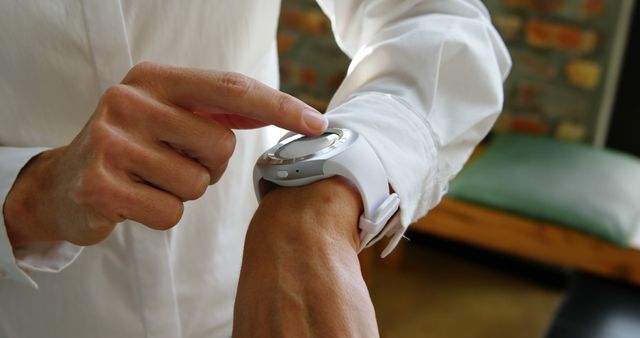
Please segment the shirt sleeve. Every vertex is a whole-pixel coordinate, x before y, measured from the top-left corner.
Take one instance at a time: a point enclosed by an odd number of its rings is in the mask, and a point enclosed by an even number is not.
[[[0,217],[0,278],[10,279],[37,288],[37,283],[29,276],[28,271],[59,272],[71,263],[80,254],[82,247],[66,242],[40,242],[18,250],[14,250],[9,240],[6,229],[4,214],[4,208],[2,208],[2,217]],[[45,150],[45,148],[22,148],[0,147],[0,200],[3,207],[7,196],[16,178],[26,163],[36,155]]]
[[[336,42],[352,60],[346,77],[330,103],[327,115],[332,126],[353,128],[365,137],[376,151],[386,171],[391,185],[400,198],[400,218],[404,228],[424,215],[439,202],[447,190],[449,181],[458,173],[479,141],[488,133],[502,108],[503,100],[503,82],[510,71],[511,61],[505,45],[492,25],[488,11],[479,0],[338,0],[317,0],[321,7],[331,20]]]

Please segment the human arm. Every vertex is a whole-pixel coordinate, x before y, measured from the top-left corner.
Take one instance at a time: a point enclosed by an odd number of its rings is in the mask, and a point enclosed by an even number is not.
[[[133,68],[119,85],[111,87],[101,99],[95,111],[83,129],[69,145],[44,151],[25,165],[11,184],[3,204],[3,228],[10,242],[4,244],[2,261],[11,264],[14,256],[6,257],[8,245],[16,252],[45,243],[72,243],[78,245],[95,244],[108,236],[117,224],[126,219],[137,221],[151,228],[163,230],[174,226],[182,216],[183,202],[201,197],[208,185],[215,183],[222,174],[235,146],[235,138],[231,128],[251,128],[270,124],[312,135],[322,132],[326,126],[321,115],[300,101],[240,74],[165,66],[157,64],[143,63]]]
[[[400,198],[401,222],[405,227],[423,216],[440,201],[447,189],[448,183],[460,170],[475,146],[489,131],[502,108],[503,96],[502,84],[509,71],[511,63],[507,50],[490,21],[489,13],[479,0],[449,0],[445,1],[421,0],[388,1],[380,0],[317,0],[326,14],[331,18],[334,34],[339,45],[352,59],[348,74],[332,100],[327,113],[332,126],[349,128],[357,131],[367,139],[379,157],[387,173],[391,185]]]
[[[361,198],[357,190],[346,180],[339,178],[330,178],[306,186],[291,188],[278,188],[268,193],[262,201],[250,224],[246,239],[243,261],[234,314],[234,337],[335,337],[339,336],[358,337],[374,337],[378,335],[374,309],[361,273],[357,255],[359,241],[357,227],[358,219],[363,210]]]
[[[446,190],[448,182],[461,168],[473,148],[490,129],[502,107],[502,82],[508,73],[510,62],[506,49],[491,24],[486,10],[480,2],[472,0],[428,1],[328,1],[318,1],[332,21],[337,41],[346,53],[353,58],[348,75],[333,99],[327,114],[333,126],[354,129],[369,141],[384,165],[391,185],[401,199],[401,221],[405,227],[422,216],[439,202]],[[236,318],[250,326],[252,318],[277,318],[282,330],[261,334],[265,336],[276,336],[287,329],[286,319],[278,317],[278,297],[267,297],[273,304],[264,306],[264,294],[250,291],[252,283],[262,283],[258,289],[265,293],[277,287],[282,276],[264,271],[261,279],[250,281],[251,270],[261,267],[246,260],[243,264],[238,303],[246,308],[252,303],[245,298],[251,294],[260,305],[246,311],[236,309]],[[314,324],[293,334],[308,335],[322,325],[329,326],[343,318],[338,314],[332,317],[316,317]],[[335,258],[333,253],[311,250],[291,257],[296,260],[321,260],[323,255]],[[270,266],[276,265],[286,270],[290,265],[284,258],[270,262],[271,255],[264,255],[260,261]],[[304,326],[310,321],[293,316],[290,320]],[[323,304],[308,303],[300,311],[304,313],[309,309]],[[248,240],[244,252],[255,250],[249,246],[258,244]],[[306,280],[305,271],[293,270],[302,280]],[[317,279],[308,282],[315,287],[326,280]],[[281,205],[269,207],[272,212],[281,211]],[[286,247],[289,240],[273,241]],[[349,336],[348,326],[344,333],[333,334],[339,336]],[[366,304],[371,300],[359,300]]]

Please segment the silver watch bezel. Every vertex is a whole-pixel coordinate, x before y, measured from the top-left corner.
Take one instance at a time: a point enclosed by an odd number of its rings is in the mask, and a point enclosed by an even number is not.
[[[286,145],[307,136],[300,134],[296,134],[285,138],[269,149],[263,154],[257,164],[266,165],[288,165],[303,161],[307,161],[319,159],[326,159],[328,154],[333,153],[332,156],[336,155],[344,150],[348,148],[348,146],[354,143],[358,135],[354,132],[348,129],[338,128],[329,128],[322,134],[331,133],[338,135],[338,139],[332,144],[313,153],[303,156],[295,158],[284,158],[278,155],[280,152]]]

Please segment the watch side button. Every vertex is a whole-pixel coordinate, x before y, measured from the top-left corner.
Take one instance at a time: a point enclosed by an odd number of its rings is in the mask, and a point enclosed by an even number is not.
[[[286,171],[277,171],[276,175],[277,175],[278,178],[287,178],[288,176],[288,172]]]

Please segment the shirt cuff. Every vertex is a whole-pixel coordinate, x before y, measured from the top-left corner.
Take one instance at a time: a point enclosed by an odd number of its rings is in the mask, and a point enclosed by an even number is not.
[[[4,221],[4,208],[2,208],[2,217],[0,217],[0,278],[5,278],[29,285],[37,289],[37,283],[28,275],[28,271],[59,272],[74,261],[81,251],[82,247],[66,242],[45,242],[35,243],[19,250],[14,250],[9,240]],[[0,199],[3,207],[7,196],[21,170],[28,161],[47,148],[20,148],[0,147]]]
[[[446,190],[447,183],[438,175],[437,151],[430,126],[427,121],[417,115],[401,99],[389,94],[374,92],[364,92],[352,96],[344,103],[328,112],[327,116],[331,126],[354,129],[368,141],[380,159],[387,174],[390,185],[400,198],[400,223],[405,230],[412,223],[423,216],[440,201]]]

